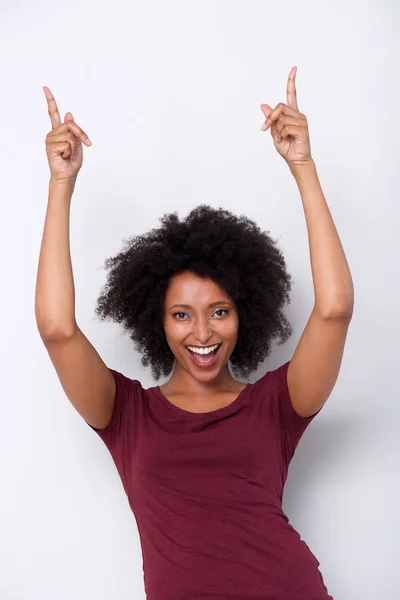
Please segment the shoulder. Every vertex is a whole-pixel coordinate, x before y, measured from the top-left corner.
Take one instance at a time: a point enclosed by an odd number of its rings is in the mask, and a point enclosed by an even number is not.
[[[268,389],[270,390],[274,390],[278,392],[287,391],[287,374],[290,363],[290,360],[289,360],[278,367],[268,371],[263,375],[253,384],[257,389],[264,390]]]
[[[132,378],[116,369],[110,368],[110,370],[114,378],[116,385],[117,391],[122,395],[129,395],[133,393],[137,393],[143,390],[142,384],[138,379]]]

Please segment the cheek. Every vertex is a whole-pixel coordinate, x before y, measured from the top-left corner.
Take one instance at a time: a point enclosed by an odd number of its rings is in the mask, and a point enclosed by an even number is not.
[[[226,338],[236,338],[238,333],[238,322],[235,318],[231,320],[225,322],[221,322],[219,330],[221,335]]]
[[[188,333],[188,327],[184,327],[182,323],[177,324],[168,320],[164,324],[164,330],[166,338],[169,343],[179,342],[179,340],[185,337]]]

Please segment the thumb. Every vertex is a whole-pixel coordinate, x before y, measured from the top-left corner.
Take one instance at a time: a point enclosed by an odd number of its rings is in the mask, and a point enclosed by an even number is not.
[[[263,113],[264,113],[265,117],[268,117],[270,113],[273,109],[267,104],[261,104],[260,106]]]

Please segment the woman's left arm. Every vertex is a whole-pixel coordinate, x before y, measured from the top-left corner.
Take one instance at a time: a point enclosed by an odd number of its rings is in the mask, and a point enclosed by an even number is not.
[[[314,307],[291,360],[287,374],[288,386],[293,406],[297,413],[304,417],[309,417],[316,413],[325,403],[334,388],[339,372],[349,325],[352,317],[354,301],[353,281],[342,245],[323,193],[318,176],[316,166],[311,156],[307,119],[304,115],[298,112],[295,84],[296,72],[292,69],[289,76],[287,91],[288,105],[280,103],[273,111],[267,104],[260,105],[264,113],[268,117],[263,127],[265,131],[271,124],[271,131],[276,149],[285,159],[298,186],[304,210],[307,226],[311,265],[315,296]]]

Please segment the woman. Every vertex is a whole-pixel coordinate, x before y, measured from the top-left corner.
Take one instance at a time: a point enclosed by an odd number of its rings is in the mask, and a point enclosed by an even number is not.
[[[45,139],[51,173],[48,206],[39,263],[36,291],[36,315],[38,328],[65,392],[79,413],[106,444],[114,460],[138,526],[142,548],[145,591],[149,600],[268,600],[332,600],[322,579],[317,558],[290,524],[282,509],[283,490],[290,462],[302,434],[329,397],[337,379],[353,307],[352,278],[311,157],[307,119],[296,106],[295,66],[288,75],[287,104],[260,105],[266,119],[262,129],[271,131],[275,147],[286,162],[298,185],[307,224],[315,297],[313,310],[291,360],[249,385],[233,378],[228,367],[229,361],[234,373],[246,378],[269,354],[273,338],[283,343],[292,331],[282,309],[289,300],[290,282],[284,259],[274,241],[248,218],[205,206],[194,208],[183,222],[174,214],[164,216],[161,227],[129,241],[121,253],[105,262],[110,269],[107,285],[98,302],[96,315],[123,323],[155,378],[171,375],[165,384],[144,389],[139,381],[107,367],[77,325],[74,314],[74,292],[68,236],[70,202],[82,158],[82,142],[90,146],[87,136],[68,112],[62,124],[51,90],[44,88],[53,129]]]

